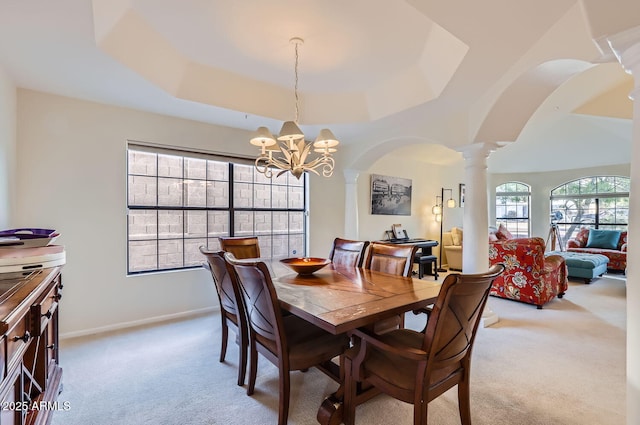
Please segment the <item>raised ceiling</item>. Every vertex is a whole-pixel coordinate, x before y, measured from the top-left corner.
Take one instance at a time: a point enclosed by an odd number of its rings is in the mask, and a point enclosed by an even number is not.
[[[592,36],[594,26],[601,33],[615,26],[616,20],[628,21],[629,11],[638,9],[636,0],[616,0],[607,3],[606,24],[592,26],[586,15],[599,16],[600,2],[569,0],[455,0],[295,0],[247,1],[211,0],[60,0],[54,2],[3,0],[0,6],[0,66],[19,87],[250,130],[265,124],[275,133],[282,121],[293,116],[293,48],[288,39],[296,35],[306,40],[300,51],[301,122],[304,132],[329,125],[344,144],[364,147],[384,140],[423,140],[425,144],[440,144],[454,148],[472,141],[499,98],[522,75],[546,61],[565,59],[583,61],[585,71],[604,59]],[[590,77],[609,80],[581,84],[580,103],[568,102],[563,97],[577,94],[571,87],[552,91],[540,110],[535,108],[523,132],[512,128],[504,134],[516,134],[516,143],[544,153],[560,136],[549,137],[552,126],[562,124],[562,141],[569,148],[584,145],[590,134],[599,139],[629,135],[628,105],[603,109],[601,104],[622,98],[630,80],[618,68]],[[508,163],[523,171],[532,164],[516,155]],[[504,104],[517,109],[529,99]],[[573,137],[570,130],[578,122],[581,126]],[[551,170],[563,166],[546,161]],[[602,132],[584,131],[592,125]]]

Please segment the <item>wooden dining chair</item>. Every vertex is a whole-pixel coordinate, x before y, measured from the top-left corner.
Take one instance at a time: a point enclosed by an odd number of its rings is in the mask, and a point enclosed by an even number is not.
[[[367,241],[356,241],[339,238],[335,238],[332,248],[329,255],[329,258],[336,267],[345,267],[350,268],[357,267],[361,267],[364,260],[364,255],[369,242]]]
[[[233,253],[235,257],[239,259],[254,258],[260,258],[260,250],[258,238],[254,236],[250,237],[218,237],[222,251]]]
[[[258,364],[258,352],[279,368],[279,414],[278,424],[283,425],[287,423],[289,407],[290,385],[290,371],[308,369],[315,366],[333,379],[339,382],[339,377],[332,373],[329,363],[333,358],[340,355],[349,347],[350,339],[345,334],[333,335],[294,315],[283,316],[269,270],[264,262],[253,259],[238,260],[231,253],[225,253],[225,259],[236,274],[246,310],[249,332],[249,348],[250,356],[249,379],[247,394],[252,395],[254,391]]]
[[[244,385],[247,362],[248,340],[248,333],[244,308],[237,284],[235,280],[235,275],[229,273],[224,257],[224,251],[210,251],[201,245],[200,251],[207,259],[203,266],[210,271],[216,290],[220,305],[220,310],[222,337],[219,362],[223,362],[226,356],[229,324],[233,325],[235,329],[239,351],[238,376],[237,384],[240,386]]]
[[[411,275],[414,257],[418,249],[417,245],[403,244],[390,244],[375,242],[370,244],[363,268],[406,277]]]
[[[372,242],[369,248],[363,268],[372,270],[405,277],[410,277],[413,266],[414,256],[418,249],[417,245],[384,244],[386,243]],[[373,325],[373,331],[378,334],[381,334],[404,326],[404,313],[387,319],[380,320]]]
[[[355,407],[360,402],[356,390],[360,385],[369,385],[392,397],[414,405],[414,425],[427,425],[428,403],[456,385],[458,386],[458,403],[462,425],[471,425],[470,402],[470,376],[471,354],[478,326],[492,283],[504,270],[503,264],[496,264],[487,273],[475,274],[449,274],[443,283],[424,333],[406,329],[397,329],[383,335],[375,335],[365,330],[357,330],[353,333],[358,343],[344,355],[345,375],[345,401],[344,424],[353,425],[355,421]]]

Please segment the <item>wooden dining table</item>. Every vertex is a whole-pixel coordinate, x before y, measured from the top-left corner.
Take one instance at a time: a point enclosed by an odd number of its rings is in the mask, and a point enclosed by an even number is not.
[[[420,308],[435,302],[440,289],[440,283],[387,274],[360,268],[336,268],[332,263],[310,275],[299,275],[273,262],[271,267],[273,282],[282,308],[333,334],[349,333],[355,329],[371,325],[380,320]],[[329,425],[341,423],[344,382],[340,382],[340,388],[323,402],[316,417],[321,424]]]

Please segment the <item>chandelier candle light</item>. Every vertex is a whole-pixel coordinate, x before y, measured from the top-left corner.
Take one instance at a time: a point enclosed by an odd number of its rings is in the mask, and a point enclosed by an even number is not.
[[[299,111],[298,102],[298,46],[304,42],[301,38],[295,37],[289,41],[295,45],[295,84],[294,88],[295,100],[295,120],[284,123],[276,140],[267,127],[259,127],[252,137],[250,143],[261,148],[260,156],[255,161],[256,170],[270,179],[273,174],[271,168],[275,167],[282,170],[277,175],[278,177],[289,170],[298,180],[306,170],[321,175],[316,169],[321,167],[323,177],[330,177],[333,173],[335,162],[332,156],[339,142],[329,129],[322,129],[314,142],[305,141],[304,135],[298,126]]]

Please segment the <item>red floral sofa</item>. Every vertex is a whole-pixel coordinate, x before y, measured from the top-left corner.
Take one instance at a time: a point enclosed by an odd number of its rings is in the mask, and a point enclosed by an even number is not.
[[[610,270],[625,271],[627,267],[627,231],[622,231],[616,245],[616,249],[611,249],[593,246],[591,247],[587,247],[589,238],[589,234],[591,229],[587,227],[583,227],[579,231],[575,238],[572,238],[567,241],[567,251],[578,252],[592,254],[599,254],[607,256],[609,260],[607,267]]]
[[[531,238],[501,239],[489,242],[489,259],[490,265],[501,263],[505,264],[506,270],[493,283],[490,291],[490,295],[519,301],[536,305],[538,309],[555,297],[562,298],[568,286],[566,263],[564,258],[558,255],[550,255],[545,258],[545,243],[543,239],[538,237]]]

